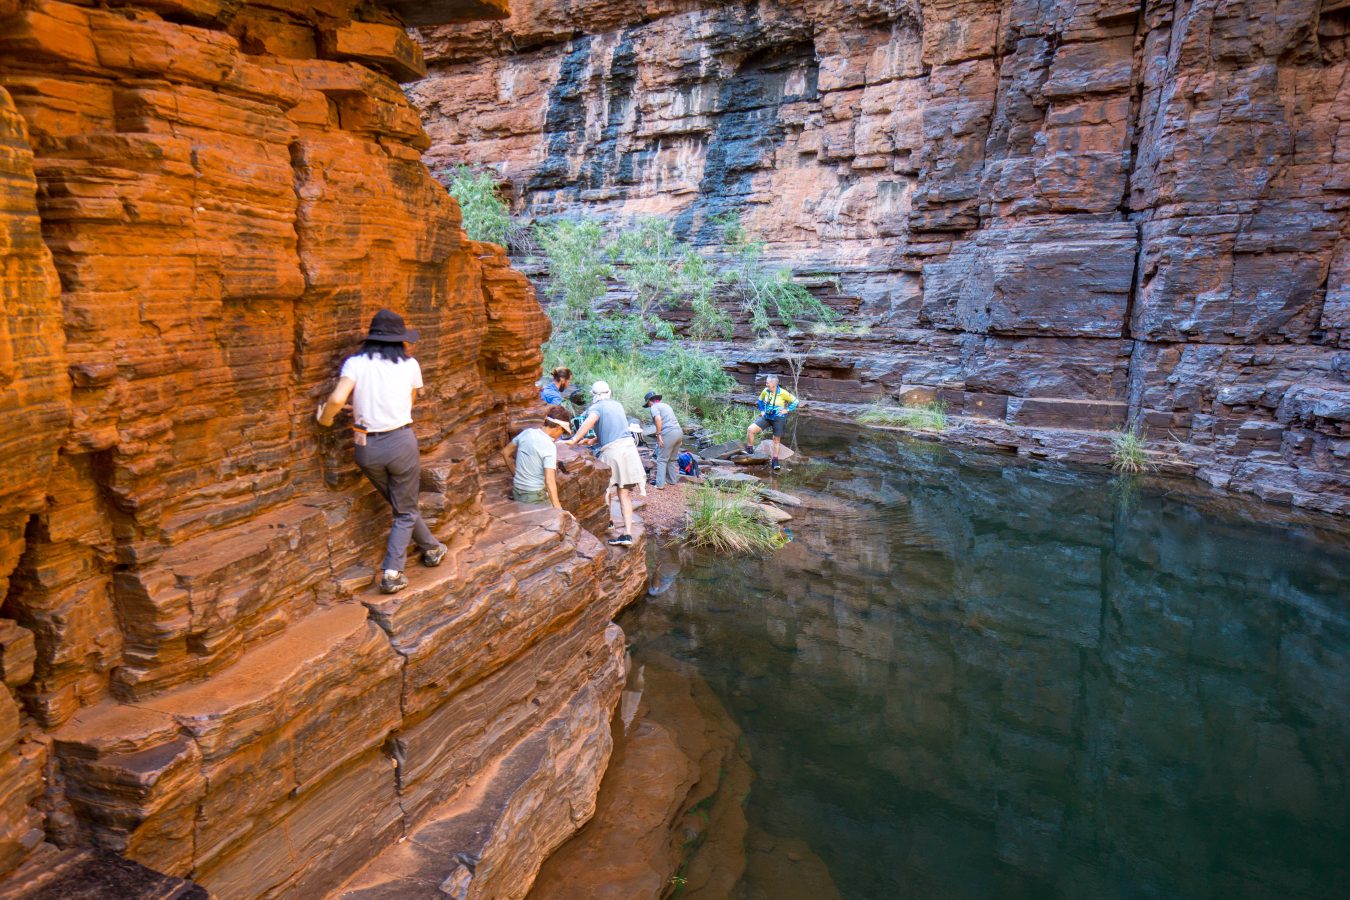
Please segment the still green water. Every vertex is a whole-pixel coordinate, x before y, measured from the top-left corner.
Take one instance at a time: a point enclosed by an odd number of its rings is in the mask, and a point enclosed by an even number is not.
[[[1275,508],[1220,498],[1186,484],[1149,481],[1128,490],[1101,474],[985,453],[949,451],[850,426],[803,422],[797,445],[810,458],[779,481],[816,506],[791,523],[795,542],[769,558],[729,559],[670,548],[655,551],[653,595],[621,619],[640,662],[666,654],[694,663],[745,733],[756,778],[745,808],[753,828],[802,840],[821,858],[843,898],[1350,897],[1350,545],[1341,522],[1279,522]],[[749,877],[738,895],[762,896]]]

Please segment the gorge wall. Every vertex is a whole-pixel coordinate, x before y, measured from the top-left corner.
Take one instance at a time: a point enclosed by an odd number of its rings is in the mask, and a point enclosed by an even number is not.
[[[803,387],[808,398],[838,401],[942,395],[952,412],[995,424],[1006,445],[1024,448],[1138,421],[1203,480],[1272,500],[1350,514],[1350,8],[1346,0],[813,0],[728,4],[684,0],[534,0],[516,3],[507,21],[418,32],[432,75],[410,87],[432,141],[429,161],[492,166],[508,184],[516,211],[527,218],[582,211],[614,222],[646,214],[671,217],[682,236],[715,241],[714,215],[731,210],[857,329],[797,339],[809,356]],[[743,380],[784,364],[775,354],[741,344],[716,348]]]
[[[392,870],[407,889],[443,886],[455,897],[522,896],[543,857],[588,817],[610,747],[609,719],[622,684],[623,636],[609,620],[645,584],[643,553],[608,551],[588,529],[606,521],[598,463],[572,458],[561,487],[576,518],[507,502],[505,478],[487,465],[535,394],[547,324],[529,284],[494,247],[465,239],[456,206],[420,161],[428,141],[398,82],[425,71],[401,21],[450,22],[505,10],[500,0],[364,3],[353,0],[137,0],[96,4],[0,0],[0,413],[0,676],[0,896],[52,886],[72,852],[94,847],[200,883],[218,897],[317,896],[338,887],[389,844],[431,822],[458,824],[418,865],[368,869],[352,896],[378,892]],[[313,413],[376,309],[390,305],[423,334],[416,351],[427,383],[415,411],[423,456],[422,508],[452,554],[438,570],[409,566],[410,589],[385,597],[369,588],[390,515],[354,467],[346,428],[319,429]]]

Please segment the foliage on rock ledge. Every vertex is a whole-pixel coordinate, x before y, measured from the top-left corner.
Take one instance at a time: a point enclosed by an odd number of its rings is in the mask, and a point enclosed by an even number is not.
[[[798,327],[832,327],[837,316],[783,268],[770,267],[764,257],[765,243],[746,231],[734,215],[716,220],[724,242],[707,252],[679,239],[669,218],[642,217],[614,230],[591,218],[560,218],[539,222],[528,230],[513,223],[492,173],[461,167],[440,174],[463,211],[464,228],[471,238],[536,248],[548,267],[547,308],[554,329],[546,351],[546,368],[562,365],[574,370],[581,386],[599,378],[609,382],[617,399],[631,412],[641,408],[645,391],[658,390],[682,415],[695,417],[714,439],[735,437],[744,429],[743,415],[728,410],[734,384],[717,359],[699,347],[701,341],[731,338],[734,325],[728,307],[745,318],[759,342],[782,349],[795,382],[803,360],[795,359],[788,333]],[[671,325],[667,315],[678,308],[688,311],[688,325],[681,334]],[[628,300],[619,304],[607,299],[616,287]]]

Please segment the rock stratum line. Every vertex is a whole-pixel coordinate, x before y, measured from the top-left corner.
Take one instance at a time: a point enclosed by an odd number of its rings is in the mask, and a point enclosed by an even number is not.
[[[788,0],[718,4],[701,0],[521,0],[505,21],[419,31],[431,75],[409,88],[432,138],[429,161],[493,165],[511,185],[516,212],[528,217],[583,211],[614,222],[640,215],[669,216],[688,239],[710,240],[719,213],[733,212],[861,331],[798,340],[809,354],[802,389],[815,400],[855,402],[886,394],[903,399],[945,398],[951,412],[997,424],[994,440],[1026,451],[1074,456],[1077,435],[1139,421],[1208,483],[1314,509],[1350,515],[1350,4],[1343,0],[1156,0]],[[781,354],[750,347],[744,322],[736,340],[714,348],[745,383],[763,369],[785,371]]]
[[[609,720],[622,684],[623,638],[609,620],[645,583],[642,549],[616,554],[590,533],[606,522],[599,464],[575,457],[560,487],[576,519],[513,505],[486,464],[535,393],[547,323],[529,284],[496,249],[464,238],[457,208],[420,161],[429,141],[398,83],[426,71],[397,14],[440,23],[506,12],[500,0],[408,4],[139,0],[90,6],[46,0],[0,0],[0,298],[0,597],[0,896],[69,892],[97,869],[106,889],[140,879],[145,896],[194,896],[192,887],[120,864],[108,851],[228,897],[315,896],[338,888],[399,837],[449,817],[460,823],[416,868],[374,865],[357,878],[366,887],[394,879],[413,894],[429,885],[458,897],[522,897],[543,857],[589,816],[610,749]],[[428,384],[415,413],[423,457],[422,510],[453,553],[438,570],[410,568],[411,588],[390,598],[367,589],[389,514],[355,469],[344,429],[322,432],[312,413],[377,307],[399,309],[423,334],[416,351]]]

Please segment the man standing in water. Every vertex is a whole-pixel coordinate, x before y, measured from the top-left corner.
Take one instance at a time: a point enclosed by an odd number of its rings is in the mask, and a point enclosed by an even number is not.
[[[748,428],[746,442],[746,453],[753,453],[755,449],[755,439],[760,432],[767,429],[772,429],[772,447],[770,455],[770,467],[775,473],[781,469],[780,457],[781,439],[786,427],[787,417],[798,405],[798,399],[779,385],[779,377],[773,373],[766,377],[766,386],[759,396],[757,406],[760,414]]]
[[[655,471],[655,489],[662,490],[667,481],[673,486],[678,482],[680,473],[678,459],[684,435],[681,427],[671,407],[664,403],[662,396],[658,393],[649,391],[644,398],[644,406],[650,409],[658,443],[658,455]]]
[[[406,328],[402,318],[386,308],[375,313],[367,336],[360,349],[343,363],[338,384],[316,415],[320,426],[329,427],[350,396],[353,405],[355,462],[392,509],[393,520],[382,565],[381,593],[393,594],[409,586],[403,571],[410,538],[422,552],[422,564],[428,567],[440,566],[448,548],[433,536],[418,512],[420,454],[410,415],[414,398],[423,384],[419,364],[407,353],[406,344],[417,342],[419,332]]]
[[[623,521],[622,532],[609,540],[608,544],[616,546],[631,546],[633,542],[631,491],[642,483],[645,473],[636,445],[629,430],[628,417],[622,405],[611,397],[610,386],[604,381],[596,381],[592,388],[593,404],[567,444],[574,445],[594,427],[598,436],[600,459],[608,465],[611,473],[609,485],[617,489]]]
[[[521,431],[501,452],[513,477],[512,498],[519,502],[534,504],[550,503],[554,508],[561,510],[556,478],[557,460],[556,441],[566,432],[571,430],[567,413],[562,407],[555,405],[548,408],[542,426]]]

